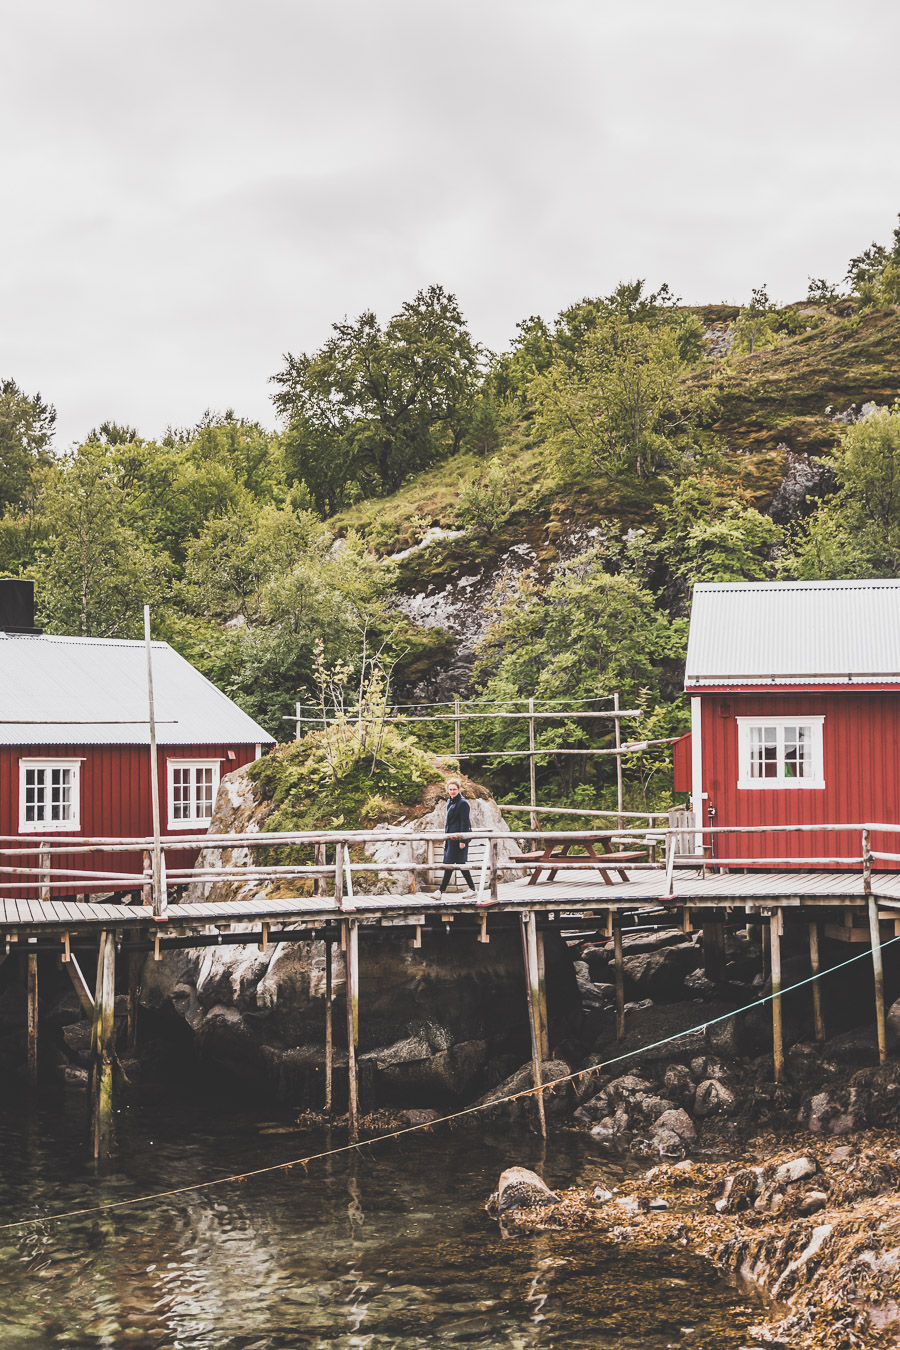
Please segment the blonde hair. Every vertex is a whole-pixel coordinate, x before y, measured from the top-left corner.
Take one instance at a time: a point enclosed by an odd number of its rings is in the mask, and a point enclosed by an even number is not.
[[[452,778],[447,779],[445,786],[449,787],[451,784],[455,784],[459,790],[461,787],[460,780],[456,778]]]

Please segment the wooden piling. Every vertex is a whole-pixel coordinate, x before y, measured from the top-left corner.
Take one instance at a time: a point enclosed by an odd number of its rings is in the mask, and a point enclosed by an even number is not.
[[[879,1054],[879,1063],[884,1064],[886,1057],[886,1026],[882,952],[878,914],[878,903],[876,898],[870,894],[868,898],[868,912],[874,983],[876,1020]]]
[[[358,1020],[359,1016],[358,1001],[359,991],[358,968],[358,924],[356,920],[345,920],[343,924],[345,935],[347,1025],[349,1094],[349,1141],[356,1143],[359,1138],[359,1112],[357,1052],[358,1046]]]
[[[713,982],[718,982],[724,979],[725,967],[725,927],[722,920],[704,920],[702,924],[702,935],[704,970],[706,977]]]
[[[826,1040],[822,996],[821,983],[820,979],[814,979],[812,986],[813,1012],[816,1041],[821,1045]],[[814,977],[820,975],[819,926],[818,922],[809,922],[809,944],[811,973]]]
[[[773,1040],[774,1078],[776,1083],[782,1082],[784,1077],[784,1059],[783,1022],[781,996],[782,981],[781,958],[781,942],[782,920],[780,911],[776,910],[771,913],[768,927],[770,942]]]
[[[30,1088],[36,1087],[38,1072],[38,969],[36,952],[29,952],[27,956],[27,1081]]]
[[[140,988],[140,979],[144,958],[142,953],[129,953],[128,964],[127,1019],[126,1034],[126,1043],[128,1048],[134,1050],[137,1044],[137,1013]]]
[[[538,989],[539,993],[537,1007],[540,1036],[541,1058],[545,1060],[550,1060],[550,1045],[546,990],[546,975],[544,934],[537,926],[536,915],[533,924],[536,948],[538,975]]]
[[[91,1118],[90,1123],[92,1154],[95,1159],[107,1157],[113,1148],[113,1076],[115,978],[115,940],[113,931],[105,931],[100,936],[91,1041],[90,1087]]]
[[[533,1083],[536,1093],[538,1115],[541,1137],[546,1140],[547,1134],[543,1089],[539,1015],[538,1011],[539,991],[539,978],[535,922],[533,911],[526,910],[521,913],[521,921],[527,1002],[531,1038]]]
[[[616,914],[613,923],[615,975],[616,995],[616,1041],[623,1041],[625,1034],[625,1005],[623,955],[621,924]]]
[[[324,941],[325,957],[325,1100],[324,1107],[325,1113],[331,1115],[333,1108],[333,1008],[332,969],[332,938],[326,934]]]

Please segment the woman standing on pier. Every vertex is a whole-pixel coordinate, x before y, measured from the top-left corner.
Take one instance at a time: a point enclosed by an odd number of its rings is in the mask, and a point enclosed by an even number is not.
[[[433,898],[442,898],[455,871],[459,868],[468,887],[465,898],[471,898],[476,894],[471,872],[464,867],[468,860],[469,840],[462,837],[471,831],[470,803],[461,795],[459,780],[450,778],[446,785],[449,798],[445,823],[446,838],[443,856],[444,869],[439,890],[433,892]]]

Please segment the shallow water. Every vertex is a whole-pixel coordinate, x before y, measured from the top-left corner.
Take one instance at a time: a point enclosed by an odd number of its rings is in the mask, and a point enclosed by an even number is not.
[[[418,1134],[353,1155],[116,1212],[40,1225],[28,1232],[0,1232],[0,1348],[16,1350],[55,1346],[184,1350],[406,1350],[437,1345],[581,1350],[586,1346],[622,1350],[734,1350],[752,1343],[753,1310],[703,1263],[673,1248],[642,1256],[595,1237],[546,1235],[505,1239],[481,1208],[505,1165],[535,1166],[552,1186],[609,1176],[606,1164],[578,1137],[550,1144],[545,1159],[533,1134],[447,1135]],[[7,1100],[0,1111],[0,1223],[148,1193],[286,1160],[328,1145],[325,1135],[258,1132],[267,1117],[218,1099],[149,1093],[119,1115],[117,1159],[100,1172],[85,1159],[83,1100],[74,1095],[43,1097],[30,1111]]]

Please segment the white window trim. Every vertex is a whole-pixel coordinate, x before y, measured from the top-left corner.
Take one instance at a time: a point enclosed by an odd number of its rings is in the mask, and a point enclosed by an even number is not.
[[[32,758],[19,759],[19,806],[18,811],[19,833],[47,834],[64,832],[77,833],[80,829],[81,805],[81,758],[50,757]],[[73,813],[71,820],[59,821],[46,820],[38,821],[29,821],[25,820],[26,792],[25,778],[27,769],[52,769],[54,768],[69,768],[72,772],[72,786],[71,790]]]
[[[739,777],[737,786],[739,790],[821,790],[825,788],[823,756],[823,737],[824,715],[797,714],[786,716],[737,716],[739,747]],[[750,728],[774,725],[782,733],[785,726],[811,726],[814,732],[812,749],[813,773],[812,777],[794,778],[781,777],[771,778],[751,778]],[[779,740],[779,760],[783,754],[783,733]]]
[[[199,829],[209,829],[211,817],[178,819],[173,819],[174,795],[174,770],[184,768],[212,768],[214,772],[212,797],[214,807],[221,776],[221,759],[168,758],[167,763],[167,811],[168,823],[167,827],[169,831],[187,831],[194,832]]]

